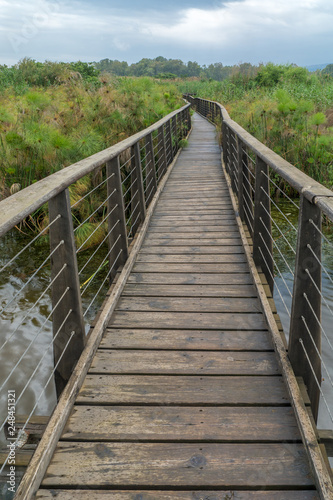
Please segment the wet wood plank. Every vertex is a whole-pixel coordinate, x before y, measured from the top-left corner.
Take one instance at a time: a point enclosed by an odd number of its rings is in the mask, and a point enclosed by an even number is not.
[[[267,351],[273,349],[270,334],[266,331],[235,331],[213,330],[183,330],[151,329],[108,328],[100,344],[100,348],[145,349],[188,350],[202,350],[249,351],[253,350],[258,351]]]
[[[227,490],[219,491],[178,491],[160,491],[154,490],[153,492],[144,490],[121,491],[99,490],[60,490],[56,489],[56,500],[130,500],[225,500],[319,500],[318,494],[314,491],[309,490],[295,491],[234,491]],[[54,500],[55,490],[39,490],[36,496],[36,500]]]
[[[207,351],[201,352],[146,350],[112,350],[102,349],[97,351],[88,373],[117,374],[162,374],[169,375],[202,374],[207,375],[211,374],[218,375],[276,375],[281,373],[274,352],[213,352]]]
[[[80,443],[60,442],[42,483],[43,486],[94,486],[105,487],[120,486],[181,487],[190,485],[198,487],[207,486],[235,488],[247,486],[260,488],[265,486],[298,487],[311,486],[313,482],[303,446],[296,444],[214,444],[160,443]]]
[[[215,330],[222,327],[227,330],[267,330],[267,325],[262,314],[248,313],[238,314],[240,313],[222,313],[168,312],[122,311],[116,311],[110,321],[108,326],[117,327],[132,327],[149,328],[153,327],[158,328],[187,329],[200,329]]]
[[[95,375],[89,374],[86,379],[76,401],[81,404],[129,404],[134,405],[138,404],[153,405],[159,404],[170,405],[209,405],[218,406],[225,405],[229,406],[242,405],[260,406],[289,405],[289,398],[282,377],[276,376],[271,377],[263,376],[197,376],[137,375]]]
[[[302,441],[295,418],[292,408],[286,407],[227,407],[223,408],[205,407],[169,407],[164,406],[146,407],[138,406],[134,407],[112,406],[86,406],[76,405],[62,435],[62,440],[101,441],[109,442],[118,441],[169,441],[173,442],[186,441],[193,441],[202,442],[206,441],[227,442],[257,442]]]

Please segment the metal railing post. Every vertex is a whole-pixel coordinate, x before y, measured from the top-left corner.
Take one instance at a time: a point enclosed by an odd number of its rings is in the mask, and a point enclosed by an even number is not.
[[[272,292],[273,292],[274,282],[273,246],[272,234],[271,215],[270,189],[268,165],[257,155],[255,170],[255,190],[254,213],[253,258],[256,265],[260,267],[266,278]]]
[[[109,234],[108,238],[109,254],[109,263],[111,272],[110,279],[112,281],[119,266],[124,265],[128,257],[128,247],[127,230],[125,213],[120,168],[120,160],[118,155],[106,164],[107,184],[107,190],[108,200],[107,204],[108,218],[108,230]],[[117,262],[117,266],[113,265]]]
[[[78,360],[85,346],[86,340],[80,289],[72,216],[70,202],[69,190],[67,188],[49,201],[49,222],[55,221],[50,228],[51,271],[52,289],[52,322],[54,342],[53,349],[55,369],[55,383],[58,400],[67,383]]]
[[[303,377],[308,393],[314,418],[317,420],[319,403],[321,378],[321,361],[320,357],[321,349],[321,250],[322,243],[321,232],[321,225],[322,217],[320,209],[301,195],[299,218],[295,271],[289,340],[289,356],[296,375]]]

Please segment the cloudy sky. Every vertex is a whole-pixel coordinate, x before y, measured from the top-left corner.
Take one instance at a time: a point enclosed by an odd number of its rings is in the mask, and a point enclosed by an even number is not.
[[[14,65],[22,57],[30,57],[37,60],[76,61],[98,61],[105,58],[136,62],[144,57],[153,58],[161,55],[167,58],[179,58],[186,62],[190,60],[203,64],[221,62],[225,65],[246,62],[256,63],[260,62],[291,63],[302,65],[333,63],[333,0],[167,0],[161,3],[155,0],[0,0],[0,64]]]

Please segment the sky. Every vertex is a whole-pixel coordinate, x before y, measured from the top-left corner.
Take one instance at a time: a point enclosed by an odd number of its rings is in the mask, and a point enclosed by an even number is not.
[[[26,56],[39,61],[99,61],[105,58],[133,63],[143,58],[154,58],[158,56],[197,62],[201,65],[217,62],[227,65],[249,62],[253,64],[272,62],[277,63],[293,63],[303,66],[315,64],[333,63],[333,0],[172,0],[160,2],[156,0],[67,0],[0,0],[0,64],[13,65]]]

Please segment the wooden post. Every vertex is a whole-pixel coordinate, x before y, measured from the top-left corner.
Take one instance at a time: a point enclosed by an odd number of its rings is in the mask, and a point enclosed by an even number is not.
[[[230,142],[229,140],[230,152],[230,173],[232,188],[234,193],[238,196],[238,192],[237,188],[236,179],[238,180],[238,148],[237,137],[235,133],[230,134],[230,128],[229,130],[229,136]]]
[[[238,138],[238,167],[238,204],[239,216],[244,223],[244,178],[245,168],[242,162],[246,163],[247,158],[244,150],[245,146],[238,135]]]
[[[227,141],[227,137],[228,131],[226,123],[223,120],[222,123],[222,151],[224,164],[227,171],[228,171],[228,160]]]
[[[178,149],[178,134],[177,123],[176,114],[172,119],[172,130],[175,141],[175,147],[173,147],[173,159]]]
[[[51,258],[52,302],[53,313],[52,320],[54,343],[53,350],[55,367],[55,383],[58,400],[67,383],[78,360],[85,346],[86,340],[82,306],[74,235],[69,193],[68,189],[66,189],[49,201],[49,219],[51,224],[60,214],[59,219],[50,226],[50,246],[51,254],[59,244],[60,245]],[[74,332],[72,339],[67,343]]]
[[[313,415],[317,422],[320,392],[318,384],[321,385],[321,360],[317,352],[321,353],[321,330],[320,326],[321,318],[321,265],[321,249],[322,241],[320,231],[322,218],[320,209],[301,195],[300,206],[295,271],[289,340],[289,356],[296,376],[302,376],[310,398]],[[304,348],[309,358],[315,375],[313,373],[305,354]],[[310,220],[318,227],[319,231],[313,225]]]
[[[273,247],[271,221],[271,205],[270,200],[269,170],[267,165],[258,155],[256,159],[255,178],[255,193],[254,216],[253,252],[253,258],[256,265],[261,268],[273,294],[274,280]]]
[[[107,205],[108,215],[108,229],[109,233],[108,242],[110,254],[109,255],[109,260],[110,270],[113,266],[113,269],[110,275],[110,280],[112,281],[119,266],[124,265],[128,257],[128,249],[127,230],[123,196],[122,187],[119,156],[106,163],[107,185],[108,201]],[[115,266],[114,265],[116,259],[118,260]],[[109,197],[114,191],[114,193],[109,199]]]
[[[191,117],[190,108],[188,107],[185,111],[186,130],[185,138],[189,132],[191,128]]]
[[[166,140],[167,147],[169,150],[169,156],[167,153],[167,165],[171,164],[173,160],[173,154],[172,137],[171,120],[167,120],[169,121],[166,124],[166,134],[167,142]]]
[[[149,184],[149,192],[147,192],[147,198],[152,190],[154,195],[157,190],[157,185],[156,170],[154,150],[153,143],[152,132],[146,136],[146,140],[145,147],[147,157],[146,160],[147,164],[146,183],[147,187]]]
[[[140,223],[145,219],[146,211],[146,206],[144,192],[142,170],[141,165],[141,161],[139,141],[131,148],[131,154],[133,158],[133,165],[132,169],[133,181],[135,176],[136,181],[132,188],[133,192],[132,211],[132,237],[135,234]]]
[[[164,132],[164,126],[162,125],[158,130],[159,155],[159,176],[158,174],[159,179],[163,176],[167,168],[166,146],[166,144]]]

